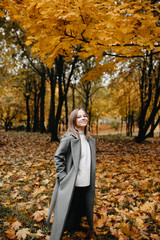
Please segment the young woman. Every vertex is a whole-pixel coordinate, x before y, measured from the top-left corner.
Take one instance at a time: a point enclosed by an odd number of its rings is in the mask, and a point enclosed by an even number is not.
[[[87,126],[88,122],[88,117],[86,112],[82,108],[78,108],[71,112],[69,117],[68,128],[67,132],[61,140],[59,147],[56,152],[54,157],[56,169],[56,174],[57,178],[51,201],[49,212],[47,219],[48,224],[55,204],[54,217],[51,233],[50,240],[60,240],[64,230],[78,230],[80,226],[82,216],[86,216],[89,224],[93,231],[93,210],[95,190],[95,169],[96,165],[95,156],[95,140],[90,137]]]

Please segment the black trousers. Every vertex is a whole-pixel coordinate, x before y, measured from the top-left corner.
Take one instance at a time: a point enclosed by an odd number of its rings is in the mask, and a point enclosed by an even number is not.
[[[85,187],[75,187],[74,194],[73,192],[73,197],[71,203],[68,215],[65,227],[65,230],[78,230],[80,226],[81,220],[82,217],[87,216],[86,212],[86,193],[89,186]]]

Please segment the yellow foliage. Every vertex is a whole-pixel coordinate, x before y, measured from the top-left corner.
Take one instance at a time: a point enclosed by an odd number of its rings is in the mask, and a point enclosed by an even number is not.
[[[142,49],[155,50],[156,52],[155,44],[159,39],[159,29],[156,25],[159,16],[153,16],[153,7],[157,12],[158,8],[157,5],[152,6],[150,1],[143,1],[137,0],[133,2],[129,0],[118,4],[113,0],[108,1],[104,0],[98,2],[95,0],[80,0],[76,1],[72,0],[68,1],[62,1],[58,0],[54,1],[50,0],[24,0],[21,2],[13,0],[5,0],[2,5],[8,12],[11,19],[20,21],[22,28],[24,28],[28,36],[27,45],[32,44],[32,39],[35,44],[32,48],[32,51],[37,54],[49,65],[53,64],[53,59],[59,54],[64,53],[72,58],[74,47],[80,44],[83,49],[80,54],[81,57],[87,57],[91,55],[100,56],[107,49],[117,51],[118,54],[129,55],[134,54],[134,49],[138,53],[142,54]]]

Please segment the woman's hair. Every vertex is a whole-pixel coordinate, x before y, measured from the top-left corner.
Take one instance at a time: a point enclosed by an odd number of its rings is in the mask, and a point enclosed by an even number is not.
[[[88,115],[84,109],[82,108],[78,108],[74,110],[70,113],[70,114],[68,122],[68,126],[67,133],[70,132],[72,132],[78,136],[78,138],[80,138],[76,124],[76,120],[78,113],[79,110],[83,110],[87,116],[88,118]],[[88,126],[86,126],[84,130],[84,135],[85,133],[87,140],[89,137]]]

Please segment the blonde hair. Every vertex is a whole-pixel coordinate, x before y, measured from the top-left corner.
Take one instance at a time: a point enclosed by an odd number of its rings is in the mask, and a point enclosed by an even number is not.
[[[83,110],[87,116],[88,118],[88,115],[84,109],[82,108],[76,108],[78,109],[74,109],[70,114],[68,122],[68,126],[67,133],[71,132],[75,134],[78,138],[80,138],[77,127],[76,126],[76,120],[78,113],[79,110]],[[88,125],[87,125],[84,130],[84,133],[87,139],[90,137],[88,129]]]

